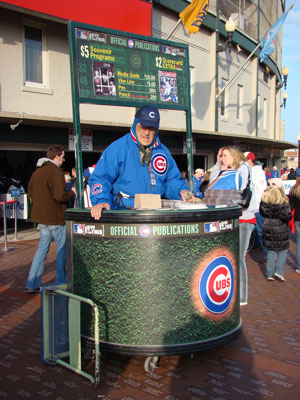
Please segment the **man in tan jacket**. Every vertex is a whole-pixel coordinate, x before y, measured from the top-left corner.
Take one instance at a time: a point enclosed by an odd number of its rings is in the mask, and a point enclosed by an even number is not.
[[[50,244],[53,238],[56,244],[56,284],[66,283],[66,230],[64,216],[68,201],[75,197],[75,188],[66,192],[65,189],[66,185],[63,171],[60,167],[64,161],[64,151],[58,144],[47,148],[47,158],[42,158],[38,160],[36,169],[29,182],[28,189],[29,196],[32,201],[32,209],[30,219],[39,224],[40,238],[39,246],[34,256],[26,284],[26,290],[31,293],[39,292],[46,257],[49,251]]]

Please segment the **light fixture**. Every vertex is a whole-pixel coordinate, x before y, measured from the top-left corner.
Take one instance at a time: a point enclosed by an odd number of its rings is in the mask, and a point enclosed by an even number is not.
[[[286,108],[286,101],[288,97],[288,95],[285,91],[282,96],[283,98],[283,103],[281,104],[281,108],[282,107]]]
[[[227,40],[225,44],[225,46],[219,45],[217,49],[217,52],[221,52],[226,51],[227,47],[229,49],[229,53],[231,53],[231,50],[233,46],[232,40],[233,32],[235,31],[236,27],[236,26],[235,22],[231,19],[230,19],[226,22],[225,27],[225,29],[227,33]]]
[[[20,120],[15,124],[11,124],[10,127],[13,132],[23,121],[23,120],[24,119]]]
[[[288,72],[289,72],[288,68],[285,66],[284,66],[281,71],[281,72],[283,76],[283,85],[286,90],[287,82]]]
[[[238,43],[236,46],[238,53],[242,52],[242,49],[239,45]]]

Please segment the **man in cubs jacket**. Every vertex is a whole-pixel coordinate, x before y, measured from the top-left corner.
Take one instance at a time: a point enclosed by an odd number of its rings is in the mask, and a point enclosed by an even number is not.
[[[91,214],[93,218],[100,220],[102,209],[133,207],[135,194],[158,194],[165,198],[186,201],[186,195],[189,188],[183,180],[175,162],[169,151],[160,141],[158,135],[160,116],[157,108],[150,106],[144,106],[137,112],[130,132],[110,145],[103,153],[89,179],[90,195],[92,205]]]

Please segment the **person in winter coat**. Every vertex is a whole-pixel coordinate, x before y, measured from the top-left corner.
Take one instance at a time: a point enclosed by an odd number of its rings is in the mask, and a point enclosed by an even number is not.
[[[277,168],[277,166],[273,166],[271,173],[271,178],[280,178],[280,176],[279,172]]]
[[[255,213],[256,224],[256,228],[260,244],[265,254],[264,260],[265,262],[267,251],[263,248],[262,235],[263,220],[264,220],[259,211],[259,206],[261,199],[263,193],[267,187],[266,177],[261,165],[255,163],[256,157],[253,152],[245,152],[244,154],[248,161],[251,168],[252,175],[252,179],[254,186],[255,195],[257,204],[256,205],[257,210]]]
[[[101,218],[102,209],[123,208],[133,208],[135,194],[158,194],[165,198],[193,202],[193,196],[187,201],[186,196],[190,189],[182,178],[175,161],[167,148],[160,142],[158,134],[160,118],[158,109],[152,106],[145,106],[137,111],[130,132],[114,142],[104,151],[89,179],[91,205],[91,216],[97,220]]]
[[[268,181],[271,177],[271,171],[270,166],[269,168],[268,166],[264,168],[264,169],[265,174],[266,178],[267,183]]]
[[[200,186],[204,178],[204,170],[200,168],[197,168],[193,177],[194,181],[194,196],[200,198],[204,197],[203,196],[201,191],[200,190]]]
[[[293,180],[297,178],[297,174],[295,170],[292,168],[291,168],[289,173],[287,177],[288,180]]]
[[[294,209],[294,220],[296,236],[296,260],[297,262],[296,273],[300,274],[300,177],[296,177],[296,184],[290,189],[289,196],[289,201],[292,212]]]
[[[75,188],[65,192],[66,184],[63,171],[61,167],[65,159],[65,154],[63,149],[57,145],[52,145],[47,150],[47,157],[40,158],[37,163],[37,167],[30,179],[28,187],[28,191],[32,204],[32,208],[30,220],[39,224],[40,240],[38,248],[34,256],[26,283],[26,290],[31,293],[39,292],[46,258],[49,251],[50,244],[53,238],[56,244],[56,275],[55,284],[67,283],[66,266],[66,230],[64,214],[69,200],[74,198],[76,192]]]
[[[263,245],[268,251],[267,255],[266,276],[268,281],[274,281],[275,278],[281,281],[285,281],[284,275],[283,271],[289,245],[289,231],[288,222],[292,217],[289,201],[284,192],[283,188],[278,186],[274,182],[274,186],[271,184],[265,191],[262,196],[260,207],[260,214],[264,217],[263,232]]]

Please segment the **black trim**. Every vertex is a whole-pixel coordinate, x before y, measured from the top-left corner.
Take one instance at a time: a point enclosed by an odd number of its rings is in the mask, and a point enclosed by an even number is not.
[[[242,208],[238,206],[223,208],[210,208],[203,210],[156,210],[121,210],[111,211],[103,210],[101,219],[97,221],[91,217],[90,210],[86,209],[69,209],[65,211],[65,220],[84,223],[117,223],[115,222],[124,223],[155,223],[170,222],[174,223],[181,222],[197,222],[222,220],[237,219],[242,215]]]
[[[240,319],[239,324],[235,329],[228,333],[212,339],[185,344],[180,344],[161,346],[138,346],[118,344],[104,342],[100,342],[100,352],[105,352],[133,356],[160,356],[167,355],[171,356],[194,353],[194,352],[205,351],[217,347],[226,345],[239,338],[242,333],[242,319]],[[82,337],[83,344],[89,347],[93,347],[94,343],[93,339],[85,337]]]

